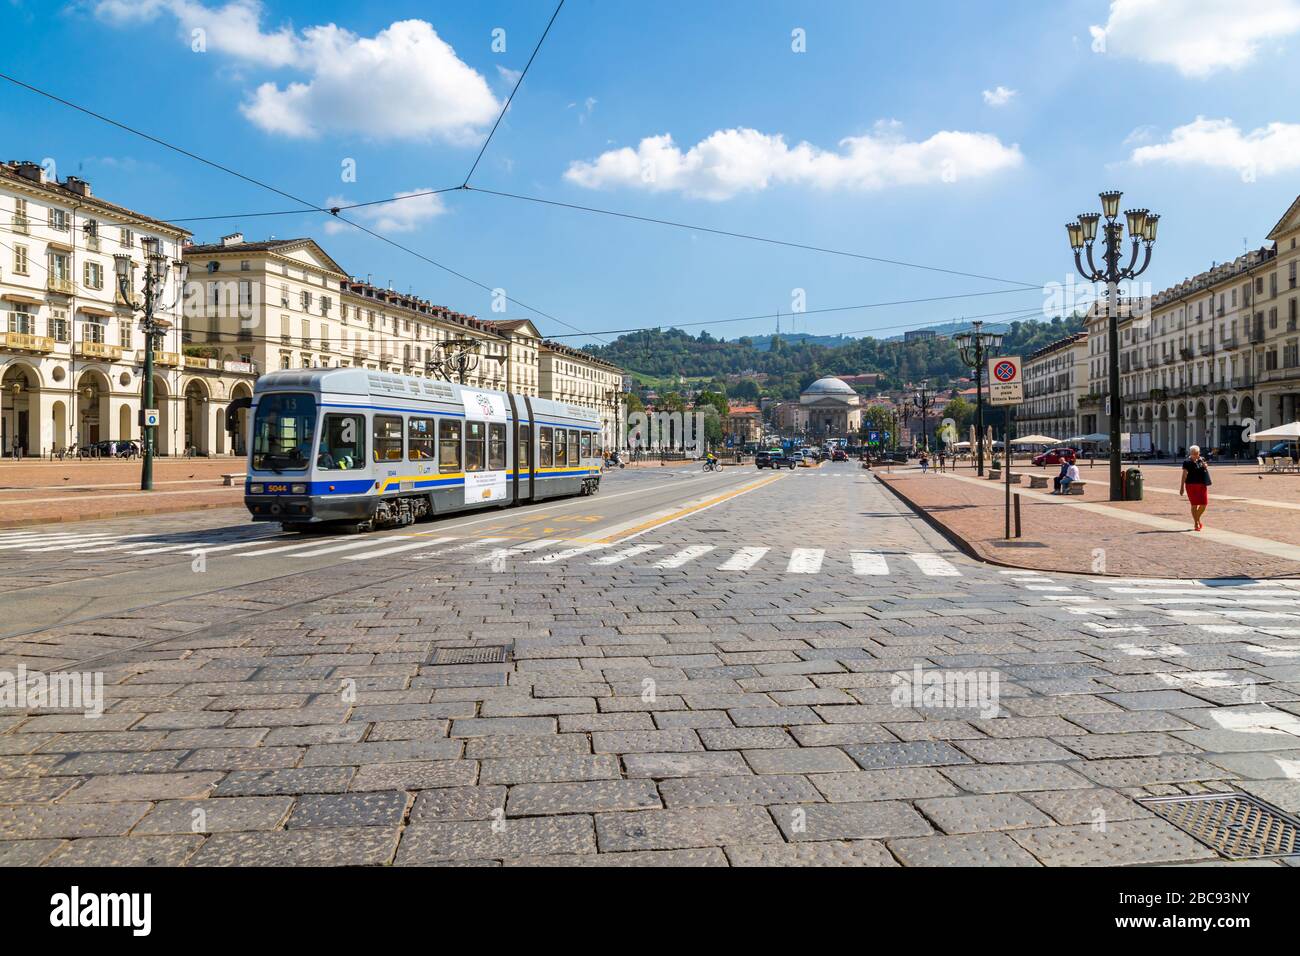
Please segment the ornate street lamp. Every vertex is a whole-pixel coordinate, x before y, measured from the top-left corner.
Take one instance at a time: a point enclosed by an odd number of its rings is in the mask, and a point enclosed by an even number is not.
[[[20,445],[18,422],[18,400],[23,388],[23,381],[14,381],[8,387],[13,396],[12,404],[13,410],[13,427],[10,444],[15,459],[17,459]],[[5,449],[0,449],[2,455]]]
[[[936,392],[928,387],[928,380],[922,380],[917,392],[913,399],[913,403],[919,412],[921,420],[922,437],[925,450],[929,452],[929,441],[928,424],[929,410],[935,402]]]
[[[972,330],[959,333],[952,337],[953,341],[958,347],[962,363],[974,370],[977,394],[977,475],[982,477],[984,473],[984,430],[982,373],[988,355],[1001,347],[1003,336],[999,333],[986,333],[981,331],[982,320],[972,321]]]
[[[129,254],[122,253],[113,255],[120,303],[143,316],[141,326],[145,336],[145,350],[141,420],[143,442],[141,489],[148,491],[153,489],[153,466],[155,426],[145,422],[145,411],[152,409],[155,395],[153,378],[155,339],[172,327],[172,322],[157,316],[169,276],[174,272],[177,284],[176,297],[167,311],[175,308],[182,298],[190,266],[182,260],[168,261],[163,253],[161,240],[151,237],[142,240],[146,262],[141,301],[133,299],[133,263]]]
[[[1121,434],[1122,416],[1120,382],[1118,320],[1119,316],[1118,282],[1135,278],[1146,270],[1150,263],[1160,217],[1144,209],[1126,210],[1125,215],[1132,245],[1128,265],[1121,265],[1124,227],[1118,220],[1121,192],[1108,191],[1100,194],[1105,222],[1103,239],[1105,255],[1101,269],[1094,262],[1093,247],[1101,217],[1094,213],[1081,214],[1076,221],[1066,225],[1077,271],[1088,282],[1104,281],[1107,286],[1109,375],[1110,501],[1122,500],[1121,457]],[[1144,248],[1142,263],[1137,267],[1138,259]],[[1086,251],[1086,269],[1083,260]]]

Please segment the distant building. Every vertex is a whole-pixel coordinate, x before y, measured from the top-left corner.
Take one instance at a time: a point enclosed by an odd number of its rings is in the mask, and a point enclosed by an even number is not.
[[[904,332],[904,341],[908,343],[920,341],[924,341],[936,339],[938,335],[936,331],[932,329],[917,329]]]
[[[802,392],[794,416],[796,429],[815,439],[828,439],[854,436],[860,431],[862,419],[862,405],[860,396],[847,384],[838,377],[825,377],[814,382]]]

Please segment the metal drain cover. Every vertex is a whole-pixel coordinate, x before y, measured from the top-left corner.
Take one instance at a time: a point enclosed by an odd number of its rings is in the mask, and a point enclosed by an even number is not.
[[[1238,793],[1145,798],[1136,801],[1229,859],[1252,859],[1293,855],[1300,852],[1300,822],[1276,808],[1252,796]]]
[[[433,665],[455,665],[505,663],[509,658],[510,645],[485,645],[473,647],[444,647],[435,649],[426,663]]]

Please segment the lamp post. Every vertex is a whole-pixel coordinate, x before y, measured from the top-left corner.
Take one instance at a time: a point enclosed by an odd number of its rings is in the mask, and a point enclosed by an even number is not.
[[[919,413],[921,420],[922,438],[925,450],[929,451],[928,417],[930,408],[935,402],[935,391],[930,389],[928,385],[928,380],[923,380],[920,385],[916,394],[912,400]]]
[[[7,451],[12,451],[14,458],[18,458],[17,450],[20,446],[18,423],[18,399],[23,389],[23,382],[14,380],[8,387],[13,397],[12,401],[13,413],[13,428],[10,436],[9,449],[0,449],[0,455]]]
[[[171,322],[156,315],[165,292],[168,277],[174,271],[177,282],[176,300],[172,304],[172,308],[180,301],[188,275],[188,264],[182,260],[175,260],[169,264],[162,250],[162,240],[153,237],[143,239],[146,264],[141,301],[133,299],[133,264],[130,254],[120,253],[113,256],[120,300],[130,311],[141,313],[145,342],[144,377],[141,415],[142,437],[142,466],[141,489],[147,491],[153,489],[153,468],[155,425],[145,423],[145,411],[152,409],[155,395],[153,377],[155,338],[173,327]]]
[[[986,333],[981,331],[982,320],[972,321],[972,329],[953,335],[953,341],[958,347],[962,362],[968,367],[972,368],[975,374],[977,397],[977,476],[983,477],[984,472],[984,426],[982,376],[984,365],[989,354],[1002,346],[1003,336],[998,333]]]
[[[907,443],[910,444],[911,436],[909,425],[913,410],[911,405],[904,399],[899,402],[897,410],[898,419],[900,423],[900,430],[903,434],[895,437],[895,450],[897,450],[898,443],[898,439],[906,435]]]
[[[1128,265],[1121,265],[1124,226],[1118,220],[1121,191],[1101,192],[1102,216],[1095,213],[1081,214],[1077,220],[1066,225],[1077,271],[1088,282],[1104,281],[1107,286],[1109,375],[1110,501],[1122,500],[1121,471],[1121,417],[1118,320],[1119,316],[1118,282],[1138,277],[1149,266],[1160,217],[1144,209],[1132,209],[1125,212],[1132,247]],[[1098,223],[1103,215],[1105,220],[1103,240],[1104,246],[1102,269],[1094,263],[1093,249]],[[1145,249],[1140,268],[1136,264],[1144,245]],[[1086,251],[1086,269],[1082,258]]]

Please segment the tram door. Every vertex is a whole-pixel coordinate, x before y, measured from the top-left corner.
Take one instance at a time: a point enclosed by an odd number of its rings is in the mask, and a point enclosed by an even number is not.
[[[513,395],[508,395],[511,417],[514,424],[514,442],[511,478],[512,500],[517,503],[523,501],[531,501],[533,496],[533,483],[531,441],[532,437],[530,404],[525,410],[521,410]]]

